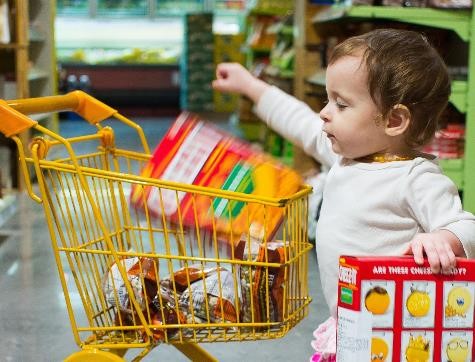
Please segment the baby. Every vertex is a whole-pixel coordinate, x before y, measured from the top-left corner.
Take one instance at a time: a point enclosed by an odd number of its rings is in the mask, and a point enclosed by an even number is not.
[[[474,258],[475,254],[475,216],[463,210],[457,188],[451,180],[443,174],[437,162],[432,155],[422,153],[420,149],[432,139],[438,126],[438,120],[448,101],[451,86],[446,67],[437,52],[420,33],[405,30],[379,29],[362,35],[349,38],[335,47],[329,59],[326,74],[327,103],[319,114],[312,111],[306,104],[254,77],[242,65],[226,63],[218,65],[214,88],[221,91],[242,93],[256,103],[256,112],[269,126],[329,168],[316,235],[316,248],[323,291],[331,313],[331,318],[316,330],[316,345],[323,346],[319,354],[323,360],[334,360],[339,255],[397,255],[412,254],[419,265],[426,256],[434,273],[447,272],[456,265],[456,257]]]

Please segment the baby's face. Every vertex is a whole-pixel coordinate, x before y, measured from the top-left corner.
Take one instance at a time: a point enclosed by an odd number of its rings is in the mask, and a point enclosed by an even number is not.
[[[368,88],[366,67],[361,63],[361,56],[344,56],[328,67],[326,73],[326,86],[328,98],[328,102],[319,115],[324,121],[324,130],[331,142],[333,150],[344,157],[352,159],[379,152],[388,152],[389,141],[385,132],[385,123],[381,116],[377,106],[371,98]]]

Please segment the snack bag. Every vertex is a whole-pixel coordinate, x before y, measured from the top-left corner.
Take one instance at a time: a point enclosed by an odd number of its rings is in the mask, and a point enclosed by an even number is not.
[[[139,305],[141,310],[145,309],[147,304],[151,302],[157,293],[157,280],[158,266],[156,261],[150,258],[142,257],[123,258],[120,262],[126,271],[128,281],[131,285],[136,299]],[[114,262],[103,280],[103,290],[105,298],[108,304],[116,307],[123,312],[132,313],[134,308],[131,305],[129,293],[127,291],[126,284],[119,271],[118,267]]]
[[[160,283],[160,287],[158,293],[153,299],[150,305],[151,315],[151,324],[157,326],[175,324],[182,324],[187,322],[184,315],[176,305],[175,302],[174,292],[167,280],[162,280]],[[154,341],[163,341],[174,336],[178,332],[178,328],[163,328],[157,327],[152,329]]]
[[[283,290],[285,278],[285,262],[289,257],[284,254],[287,252],[284,243],[280,241],[274,242],[262,243],[252,239],[249,242],[243,237],[236,248],[235,254],[237,258],[247,261],[271,263],[278,263],[283,265],[276,267],[272,267],[248,265],[243,265],[240,269],[242,301],[241,307],[242,313],[242,322],[280,322],[283,318]]]
[[[132,257],[130,258],[125,258],[120,261],[126,270],[127,278],[131,285],[136,299],[142,312],[147,320],[147,324],[158,327],[152,329],[153,336],[154,341],[162,341],[173,336],[177,333],[178,329],[172,328],[159,328],[163,325],[185,323],[185,319],[183,315],[175,306],[173,290],[170,288],[168,283],[161,281],[157,283],[158,267],[156,260],[145,257]],[[117,307],[115,322],[115,326],[134,326],[141,323],[136,310],[131,306],[130,297],[122,277],[116,264],[114,262],[103,280],[103,289],[106,301],[109,305]],[[143,340],[147,339],[146,332],[142,329],[138,331]],[[134,331],[130,330],[122,331],[127,335],[133,335]]]
[[[177,290],[180,294],[178,303],[188,323],[194,324],[204,322],[230,322],[235,323],[238,319],[238,310],[240,302],[240,290],[235,289],[234,277],[232,272],[224,268],[208,268],[204,269],[199,265],[181,269],[174,273],[172,277],[175,283]]]
[[[213,229],[224,235],[237,235],[236,240],[244,233],[251,232],[256,237],[271,240],[278,229],[283,217],[283,209],[252,202],[248,202],[212,195],[212,188],[274,198],[284,198],[295,193],[303,183],[297,173],[265,154],[256,150],[248,143],[234,137],[189,113],[182,113],[176,120],[154,152],[152,158],[142,171],[141,176],[207,187],[211,194],[194,193],[147,186],[143,187],[137,185],[132,189],[131,202],[137,208],[148,208],[149,213],[158,216],[165,215],[169,222],[180,223],[185,226]]]
[[[160,326],[167,325],[185,323],[186,321],[183,314],[176,308],[167,302],[162,306],[160,302],[160,299],[157,294],[150,305],[148,311],[144,311],[145,317],[149,319],[148,324],[150,325],[152,333],[152,337],[155,342],[160,342],[172,337],[178,332],[178,328],[164,328]],[[115,326],[135,326],[140,324],[140,320],[136,312],[132,313],[128,312],[124,312],[119,310],[116,314],[115,321]],[[138,331],[125,329],[121,331],[125,335],[133,338],[138,335],[145,342],[148,338],[145,329],[140,328]],[[168,292],[161,288],[161,293],[164,295],[162,301],[167,298]]]

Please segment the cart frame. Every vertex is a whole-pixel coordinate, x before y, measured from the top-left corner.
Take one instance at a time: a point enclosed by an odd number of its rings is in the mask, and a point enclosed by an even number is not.
[[[81,91],[75,91],[65,95],[6,101],[0,101],[0,131],[15,142],[27,191],[32,199],[43,205],[59,275],[75,341],[82,351],[70,355],[66,361],[123,361],[124,354],[131,348],[143,348],[133,361],[139,361],[161,342],[173,344],[179,351],[194,361],[216,361],[196,342],[241,341],[282,337],[307,314],[310,301],[307,284],[307,253],[312,247],[307,240],[307,198],[312,189],[306,186],[286,199],[277,199],[143,177],[130,171],[130,163],[137,162],[142,168],[150,158],[150,149],[142,128],[110,107]],[[132,285],[124,261],[128,258],[150,258],[167,266],[171,276],[177,269],[174,264],[180,264],[187,269],[194,263],[202,264],[201,273],[209,263],[216,265],[219,284],[219,295],[224,294],[219,269],[224,266],[232,270],[236,311],[240,310],[242,286],[237,276],[241,270],[248,270],[249,280],[252,287],[252,276],[258,269],[268,282],[272,270],[279,270],[284,278],[281,286],[284,299],[277,321],[272,319],[272,291],[268,285],[263,287],[265,298],[262,302],[264,314],[258,319],[254,312],[256,301],[251,297],[250,320],[242,320],[238,311],[236,320],[218,320],[211,317],[211,307],[205,299],[205,319],[198,323],[193,314],[190,321],[178,320],[168,324],[161,308],[162,320],[159,331],[161,337],[157,340],[157,327],[152,323],[149,307],[144,308]],[[147,209],[142,210],[142,221],[134,224],[128,207],[126,185],[134,187],[155,187],[165,192],[186,193],[202,197],[227,199],[246,204],[259,204],[265,214],[275,209],[282,213],[284,221],[283,259],[278,262],[268,260],[268,246],[265,240],[264,260],[237,258],[232,247],[230,255],[223,257],[218,250],[219,236],[214,224],[210,234],[212,252],[206,253],[199,224],[186,228],[181,220],[173,227],[165,217],[159,217],[160,228],[153,226],[155,222]],[[28,114],[73,111],[98,128],[96,133],[66,139],[33,121]],[[114,293],[116,305],[111,307],[107,302],[102,290],[105,270],[112,264],[116,265],[128,296],[133,322],[129,324],[125,323],[118,307],[118,293]],[[101,126],[101,122],[113,118],[135,130],[144,152],[139,152],[116,148],[113,128]],[[85,309],[84,313],[89,325],[82,327],[70,298],[70,287],[64,273],[66,265],[70,267]],[[144,251],[142,238],[138,242],[135,235],[149,232],[153,246],[155,234],[163,235],[165,253]],[[78,155],[73,145],[97,141],[98,153]],[[172,280],[172,311],[179,315],[178,288]],[[20,134],[33,130],[42,137],[34,137],[29,147],[23,143]],[[61,147],[67,155],[59,158],[47,159],[54,147]],[[197,251],[190,251],[190,246],[183,241],[188,234],[198,244]],[[34,190],[31,180],[32,171],[38,178],[39,196]],[[249,232],[243,241],[250,251],[251,236]],[[129,165],[124,173],[119,159]],[[140,282],[144,283],[143,270],[140,264]],[[223,298],[216,308],[224,311]],[[176,250],[172,250],[170,239],[176,241]],[[192,283],[188,274],[186,279],[188,288]],[[232,230],[228,236],[234,244]]]

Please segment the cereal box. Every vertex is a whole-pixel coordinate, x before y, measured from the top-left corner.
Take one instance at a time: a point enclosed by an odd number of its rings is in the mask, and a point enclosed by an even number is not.
[[[341,256],[339,266],[337,349],[337,362],[350,361],[467,362],[473,361],[475,356],[473,347],[474,331],[475,265],[475,260],[458,259],[457,266],[448,274],[433,274],[427,261],[422,265],[417,265],[411,257],[359,257]]]

